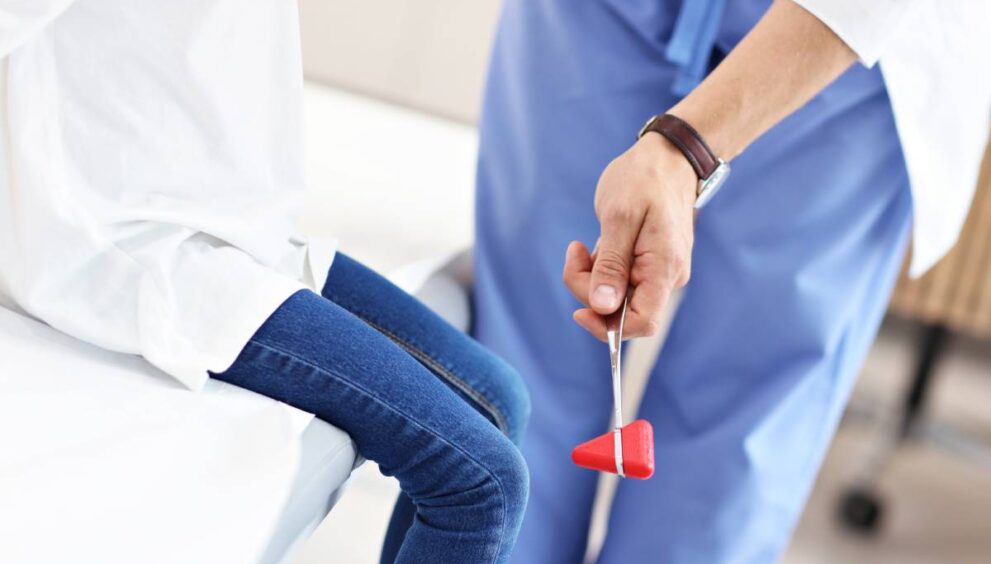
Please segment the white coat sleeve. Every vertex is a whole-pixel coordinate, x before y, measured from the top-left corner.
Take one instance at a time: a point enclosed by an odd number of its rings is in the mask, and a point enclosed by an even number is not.
[[[870,67],[877,62],[903,18],[918,2],[917,0],[793,0],[799,5],[817,17],[848,45],[856,54],[863,65]]]
[[[0,58],[4,58],[40,31],[72,4],[76,0],[0,0]]]

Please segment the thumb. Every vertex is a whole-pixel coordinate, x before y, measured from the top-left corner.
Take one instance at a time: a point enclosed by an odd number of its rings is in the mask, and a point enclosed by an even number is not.
[[[602,226],[602,233],[597,249],[589,287],[589,304],[593,310],[602,315],[612,313],[618,309],[627,291],[632,264],[634,247],[639,227],[632,222],[604,220]]]

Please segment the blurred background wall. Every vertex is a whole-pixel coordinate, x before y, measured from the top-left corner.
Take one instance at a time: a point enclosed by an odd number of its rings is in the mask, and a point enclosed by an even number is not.
[[[498,16],[500,0],[367,0],[340,2],[324,0],[300,0],[305,71],[307,78],[460,121],[474,123],[477,117],[489,49]]]

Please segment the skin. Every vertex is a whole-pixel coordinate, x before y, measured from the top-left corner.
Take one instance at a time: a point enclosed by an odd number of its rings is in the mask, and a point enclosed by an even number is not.
[[[568,246],[562,280],[583,306],[574,312],[574,321],[600,339],[605,341],[606,317],[619,308],[627,288],[633,289],[623,333],[629,338],[657,334],[661,315],[672,291],[686,284],[690,278],[697,177],[684,155],[658,133],[648,133],[606,167],[598,181],[594,205],[602,232],[593,252],[576,240]],[[730,161],[770,128],[802,106],[853,64],[857,55],[819,19],[790,0],[777,0],[753,29],[696,89],[668,111],[693,125],[719,157]]]

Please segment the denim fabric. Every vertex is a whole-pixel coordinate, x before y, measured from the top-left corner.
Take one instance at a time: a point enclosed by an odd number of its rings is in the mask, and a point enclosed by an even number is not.
[[[529,399],[519,376],[506,364],[444,321],[416,300],[349,257],[339,254],[330,270],[322,297],[305,290],[292,295],[259,329],[230,369],[213,377],[304,409],[349,433],[363,456],[376,462],[384,474],[398,478],[403,493],[386,539],[383,562],[483,563],[507,561],[517,535],[528,495],[528,472],[514,440],[522,436],[529,411]]]

